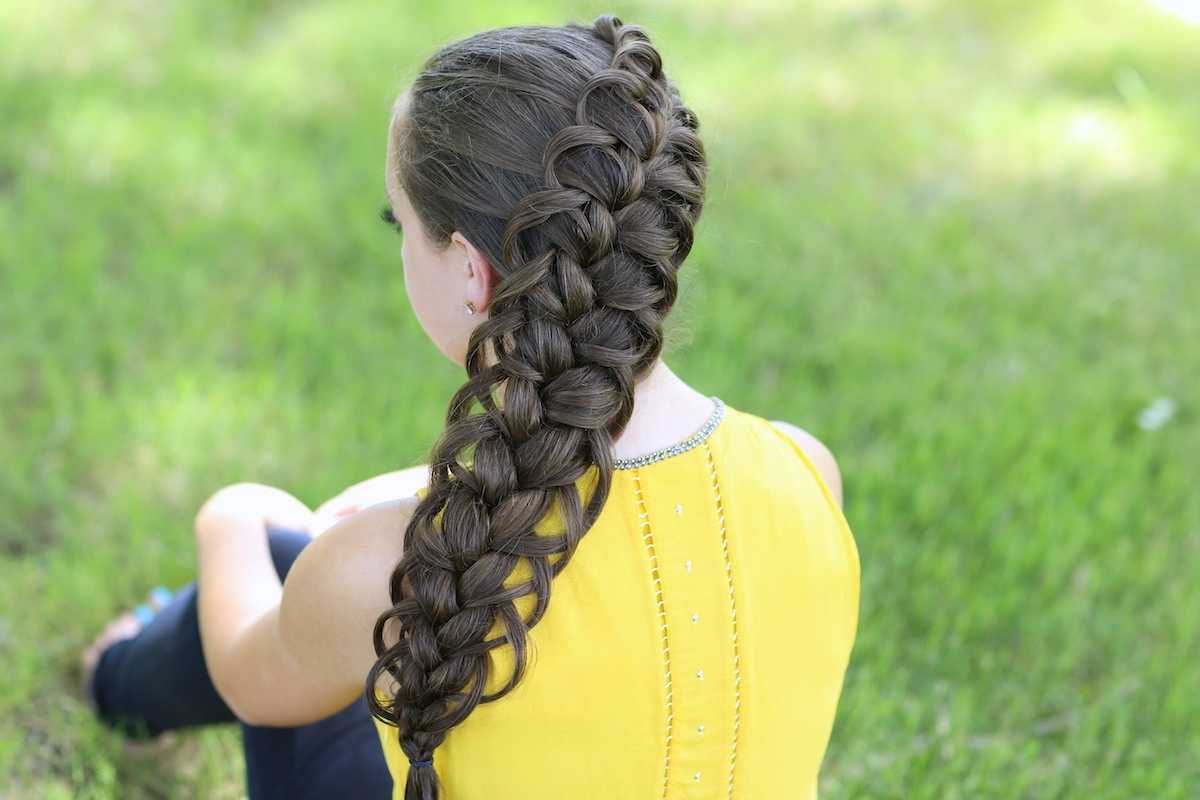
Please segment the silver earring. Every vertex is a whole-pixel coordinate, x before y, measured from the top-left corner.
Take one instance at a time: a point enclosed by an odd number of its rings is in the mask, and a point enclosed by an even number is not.
[[[476,309],[471,301],[467,300],[468,301],[463,301],[459,304],[465,309],[467,315],[473,315],[476,313]]]

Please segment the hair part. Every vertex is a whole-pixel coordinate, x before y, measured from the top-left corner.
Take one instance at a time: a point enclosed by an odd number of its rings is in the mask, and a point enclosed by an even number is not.
[[[432,242],[445,246],[458,230],[484,254],[499,277],[485,319],[471,335],[466,362],[467,379],[450,402],[444,431],[432,451],[430,484],[406,531],[405,552],[391,579],[392,608],[379,619],[373,635],[378,659],[368,679],[368,702],[374,715],[399,729],[400,747],[410,762],[405,800],[435,800],[441,792],[433,757],[439,745],[479,704],[503,697],[517,685],[526,667],[529,631],[547,612],[553,579],[566,565],[607,500],[613,473],[613,444],[632,414],[635,382],[653,366],[663,348],[663,323],[679,292],[677,274],[692,245],[703,203],[706,166],[695,117],[662,71],[661,58],[642,29],[604,15],[589,26],[509,28],[485,32],[448,46],[432,56],[396,109],[389,141],[389,164]],[[489,652],[511,646],[516,660],[512,675],[489,676]],[[374,691],[387,674],[395,696],[383,699]],[[501,687],[488,695],[489,678]]]

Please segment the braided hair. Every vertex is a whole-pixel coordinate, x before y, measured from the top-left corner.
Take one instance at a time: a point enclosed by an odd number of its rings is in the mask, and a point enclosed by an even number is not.
[[[480,704],[502,698],[518,684],[527,665],[528,632],[547,612],[553,578],[562,571],[605,504],[613,478],[613,445],[632,414],[635,382],[653,367],[663,348],[663,323],[677,296],[679,267],[690,251],[703,202],[706,167],[696,119],[662,71],[661,58],[643,30],[604,15],[588,26],[510,28],[486,32],[446,47],[429,59],[393,118],[389,164],[432,242],[445,246],[458,230],[485,255],[499,278],[484,320],[472,333],[465,363],[468,378],[450,402],[444,431],[432,452],[430,483],[407,528],[404,554],[390,581],[393,607],[378,620],[373,637],[378,658],[367,683],[372,714],[398,728],[400,748],[410,761],[405,800],[435,800],[441,792],[433,754],[448,734]],[[489,651],[511,647],[515,665],[511,675],[489,675]],[[393,698],[374,691],[386,679]]]

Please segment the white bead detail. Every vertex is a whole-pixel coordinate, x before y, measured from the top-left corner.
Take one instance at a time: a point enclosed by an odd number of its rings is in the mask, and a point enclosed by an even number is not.
[[[721,421],[724,415],[725,409],[724,403],[718,398],[712,398],[716,408],[714,413],[697,433],[687,440],[674,446],[645,455],[630,459],[614,459],[614,469],[619,470],[633,469],[655,463],[691,450],[706,441]]]
[[[697,672],[697,677],[700,681],[704,679],[704,674],[703,670],[701,670]]]
[[[695,781],[700,781],[701,777],[701,773],[697,772],[694,777]]]
[[[705,730],[705,726],[704,725],[700,725],[698,729],[698,733],[702,735],[703,734]]]
[[[677,515],[678,515],[682,516],[683,510],[681,505],[677,505],[675,508]]]
[[[698,623],[699,617],[696,613],[692,617],[693,624]]]

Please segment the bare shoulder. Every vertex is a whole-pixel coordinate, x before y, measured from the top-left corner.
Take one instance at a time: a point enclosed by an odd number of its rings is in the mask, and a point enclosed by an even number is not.
[[[349,516],[316,538],[301,554],[286,579],[279,617],[284,638],[308,649],[307,643],[320,638],[323,647],[305,654],[308,669],[337,682],[349,681],[361,690],[361,680],[375,660],[372,632],[379,617],[392,606],[389,580],[403,553],[404,535],[418,499],[408,498],[375,505]]]
[[[780,421],[770,421],[773,426],[793,439],[819,472],[839,506],[842,504],[843,495],[840,471],[834,455],[821,441],[810,433],[792,424]]]
[[[390,560],[393,566],[403,553],[403,536],[418,501],[417,497],[405,497],[371,505],[345,518],[315,539],[308,549],[356,565],[374,559]]]
[[[319,536],[305,549],[293,568],[312,585],[319,585],[325,591],[336,591],[351,602],[349,607],[375,614],[391,606],[389,587],[390,577],[403,554],[405,532],[418,500],[414,497],[388,501],[371,506],[347,517]]]

